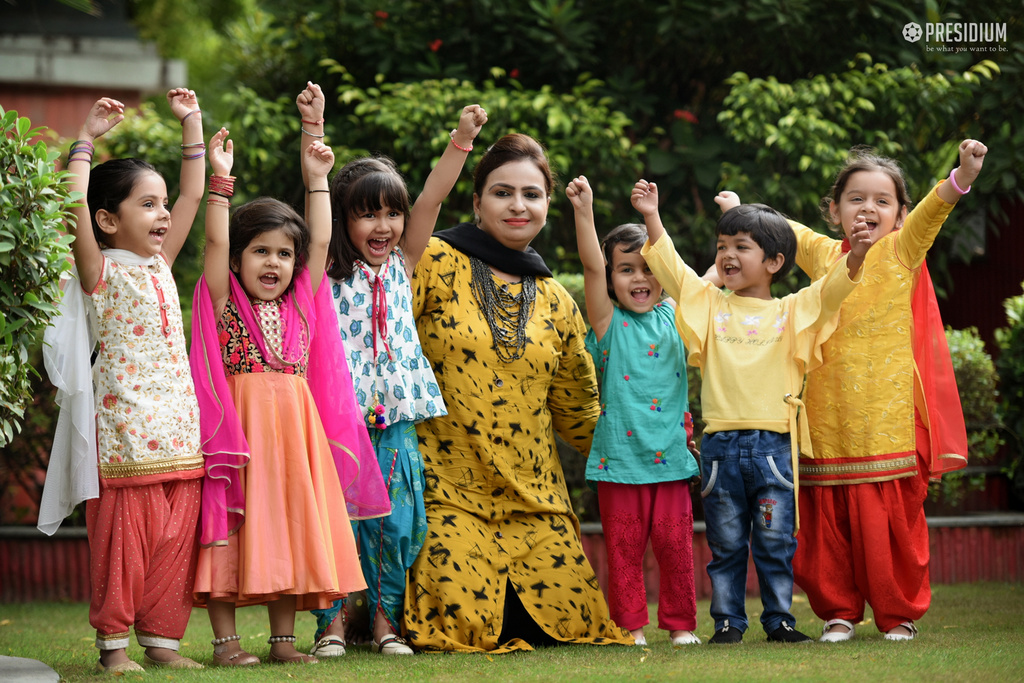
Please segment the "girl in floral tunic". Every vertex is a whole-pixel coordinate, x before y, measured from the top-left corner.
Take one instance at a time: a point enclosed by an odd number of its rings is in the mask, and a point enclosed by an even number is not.
[[[356,409],[324,275],[331,220],[326,176],[335,161],[330,148],[318,142],[308,147],[302,161],[310,180],[309,227],[289,206],[270,198],[259,198],[237,209],[228,224],[233,148],[223,128],[211,138],[211,177],[204,274],[197,285],[193,321],[192,368],[196,377],[207,478],[203,493],[201,549],[195,589],[197,601],[207,605],[214,634],[214,663],[225,667],[258,664],[258,658],[240,649],[235,622],[235,606],[267,603],[270,621],[269,660],[273,663],[316,663],[318,659],[295,650],[294,621],[296,609],[325,608],[351,591],[365,588],[348,516],[385,515],[389,508],[381,477],[372,459],[372,449]]]
[[[332,214],[336,217],[330,251],[330,275],[334,303],[359,406],[366,417],[377,460],[389,492],[392,509],[390,516],[360,521],[356,524],[371,620],[374,651],[386,655],[407,655],[413,652],[401,637],[406,573],[421,550],[427,532],[423,498],[424,473],[414,424],[447,413],[432,369],[422,351],[413,316],[410,277],[432,233],[442,203],[454,185],[476,137],[488,116],[477,104],[464,107],[458,125],[411,211],[406,184],[390,158],[366,157],[351,160],[334,177],[331,184]],[[320,657],[345,654],[344,627],[340,601],[329,610],[316,610],[318,624],[313,653]],[[300,96],[299,107],[303,120],[303,147],[316,140],[323,124],[324,99],[318,85],[308,85],[309,104]]]
[[[45,361],[61,407],[38,526],[51,535],[76,504],[84,500],[91,559],[90,623],[96,628],[100,672],[115,673],[144,670],[125,653],[133,626],[147,667],[202,668],[177,652],[191,612],[191,591],[196,565],[196,531],[203,471],[199,443],[199,416],[184,339],[178,294],[170,268],[187,237],[202,197],[204,168],[201,115],[194,92],[179,87],[166,95],[172,111],[182,124],[182,164],[179,199],[169,211],[166,182],[150,164],[138,159],[114,159],[91,169],[93,142],[123,120],[124,104],[108,97],[94,103],[68,156],[73,189],[87,198],[73,210],[75,272],[65,288],[61,318],[46,332]]]

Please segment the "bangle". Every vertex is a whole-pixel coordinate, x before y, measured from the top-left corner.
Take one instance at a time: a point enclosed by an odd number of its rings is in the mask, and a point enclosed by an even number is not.
[[[971,188],[970,184],[966,189],[961,189],[957,183],[955,179],[955,175],[956,167],[950,173],[949,180],[954,190],[960,195],[964,195],[971,191]]]
[[[458,129],[452,129],[449,135],[452,143],[455,147],[461,151],[469,153],[473,150],[473,146],[471,143],[468,147],[463,147],[455,141],[455,135]]]
[[[194,114],[199,113],[201,113],[201,109],[195,109],[197,110],[192,110],[182,118],[181,122],[182,126],[188,118]]]
[[[314,125],[322,125],[325,121],[325,119],[321,118],[321,119],[314,121],[304,120],[303,118],[302,122],[303,124]]]
[[[93,156],[84,152],[81,154],[86,154],[85,156],[75,157],[70,153],[68,159],[68,164],[77,161],[84,161],[88,163],[92,163]]]
[[[308,131],[303,127],[301,127],[302,134],[303,133],[314,138],[324,138],[326,134],[318,134],[312,133]]]
[[[217,197],[208,197],[207,201],[207,205],[221,206],[225,208],[230,208],[231,204],[229,200],[221,195]]]
[[[73,161],[84,161],[91,162],[94,155],[95,148],[91,142],[82,140],[76,140],[70,145],[68,155],[68,161],[69,165]],[[88,155],[85,157],[74,158],[78,154]]]
[[[308,189],[308,194],[318,193],[321,192],[328,193],[331,191],[328,189]]]
[[[182,157],[183,160],[191,160],[203,158],[206,153],[204,148],[197,153],[191,154],[185,154],[183,150]]]
[[[228,176],[210,175],[209,188],[210,192],[226,198],[233,196],[233,184],[236,178],[232,176]]]

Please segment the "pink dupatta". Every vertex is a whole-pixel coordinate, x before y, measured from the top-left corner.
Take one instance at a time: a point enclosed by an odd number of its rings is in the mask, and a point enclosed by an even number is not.
[[[306,378],[326,432],[351,519],[375,518],[391,513],[390,500],[355,395],[325,276],[315,296],[312,292],[309,272],[303,270],[282,303],[281,312],[285,335],[282,345],[282,357],[287,363],[299,360],[308,348],[309,360]],[[201,522],[201,543],[205,546],[226,544],[228,536],[244,522],[245,498],[238,471],[249,462],[249,449],[228,388],[213,305],[204,276],[196,285],[193,309],[191,365],[200,411],[200,426],[206,473],[203,488]],[[268,348],[249,298],[232,273],[230,295],[249,334],[270,366],[279,369],[284,366]]]

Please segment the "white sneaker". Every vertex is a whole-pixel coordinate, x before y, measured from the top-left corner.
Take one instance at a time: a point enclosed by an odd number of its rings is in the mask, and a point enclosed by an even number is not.
[[[385,655],[410,655],[414,654],[412,649],[408,646],[405,640],[394,634],[389,634],[382,638],[379,644],[375,641],[372,642],[372,651]]]
[[[339,657],[346,654],[345,641],[341,638],[335,635],[331,635],[320,638],[311,650],[309,654],[319,658],[324,657]]]
[[[691,631],[684,631],[679,635],[671,638],[672,645],[678,646],[694,644],[701,644],[701,640]]]
[[[905,627],[909,632],[909,634],[893,633],[895,628],[886,633],[883,640],[896,641],[906,641],[913,640],[918,635],[918,631],[914,624],[910,621],[901,623],[898,627]]]
[[[819,638],[819,642],[830,643],[841,642],[851,640],[854,636],[854,624],[849,621],[842,619],[832,619],[825,622],[823,629],[823,635]],[[838,625],[844,626],[850,630],[844,632],[831,628]]]

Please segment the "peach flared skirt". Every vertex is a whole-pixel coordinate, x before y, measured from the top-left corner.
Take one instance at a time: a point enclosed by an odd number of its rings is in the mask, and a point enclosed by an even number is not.
[[[245,491],[245,521],[224,546],[205,547],[200,549],[195,591],[196,604],[204,605],[209,598],[234,603],[239,606],[266,603],[284,595],[296,595],[298,611],[329,607],[333,601],[365,587],[338,473],[312,396],[304,377],[279,373],[252,373],[228,377],[228,382],[249,446],[251,458],[240,474]]]

